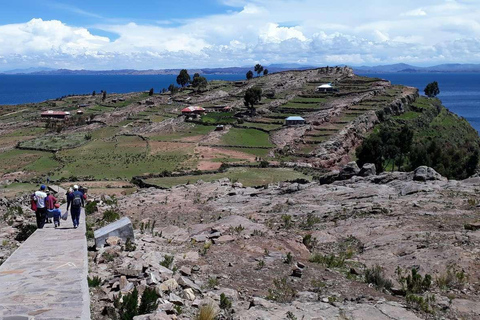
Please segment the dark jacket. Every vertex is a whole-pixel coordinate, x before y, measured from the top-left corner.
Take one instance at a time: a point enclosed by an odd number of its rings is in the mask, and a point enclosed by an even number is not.
[[[81,205],[83,208],[84,204],[84,197],[83,193],[77,190],[74,191],[74,192],[68,195],[67,200],[67,207],[69,203],[72,208],[74,208],[75,207],[73,201],[77,195],[81,200]],[[78,206],[77,208],[79,208]]]

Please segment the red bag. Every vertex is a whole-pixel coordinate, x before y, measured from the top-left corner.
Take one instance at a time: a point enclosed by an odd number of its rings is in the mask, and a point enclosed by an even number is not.
[[[36,211],[37,211],[37,205],[35,200],[33,199],[31,199],[31,210]]]

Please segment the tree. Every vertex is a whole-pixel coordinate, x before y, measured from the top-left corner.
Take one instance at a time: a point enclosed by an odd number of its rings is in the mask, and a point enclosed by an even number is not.
[[[152,87],[149,91],[149,96],[153,96],[154,92],[154,90]]]
[[[247,80],[251,80],[253,77],[253,73],[251,70],[247,72],[246,75]]]
[[[439,86],[437,81],[433,81],[435,82],[430,83],[425,87],[424,92],[428,97],[436,97],[440,92]]]
[[[96,91],[93,91],[92,94],[92,96],[96,96]]]
[[[196,88],[199,90],[201,90],[206,88],[208,84],[208,82],[206,78],[202,76],[194,76],[192,84],[192,87]]]
[[[255,115],[256,111],[255,107],[254,106],[260,102],[262,93],[262,89],[257,87],[252,87],[254,88],[249,88],[245,93],[244,100],[244,104],[249,110],[251,115]]]
[[[193,80],[195,80],[195,78],[200,77],[200,74],[199,73],[195,73],[193,77]]]
[[[264,69],[263,66],[260,65],[260,64],[256,64],[258,65],[255,65],[254,70],[257,74],[258,76],[262,73]]]
[[[187,70],[186,69],[182,69],[177,77],[176,82],[183,87],[188,84],[191,80],[190,75],[189,75]]]
[[[263,75],[265,76],[268,75],[269,72],[268,69],[264,69],[263,71]]]
[[[178,92],[178,88],[173,84],[171,84],[168,88],[168,92],[169,90],[172,95]]]
[[[103,91],[102,96],[102,101],[105,101],[106,99],[107,92],[105,91]]]

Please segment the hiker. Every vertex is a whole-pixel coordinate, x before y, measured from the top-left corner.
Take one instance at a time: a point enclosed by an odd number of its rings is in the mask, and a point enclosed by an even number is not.
[[[45,206],[48,212],[51,210],[55,209],[55,204],[56,204],[58,200],[54,197],[52,192],[48,191],[50,192],[47,192],[47,197],[45,200]],[[49,219],[51,215],[47,215],[46,219],[46,223],[52,223],[51,219]]]
[[[45,199],[47,198],[47,194],[45,193],[46,187],[45,185],[41,185],[40,190],[35,192],[34,195],[34,199],[36,203],[36,217],[37,227],[38,229],[42,229],[44,227],[46,219],[47,214],[47,210],[45,204]]]
[[[54,205],[54,209],[48,209],[48,211],[49,215],[53,216],[55,227],[56,228],[60,226],[60,220],[61,214],[60,205],[59,203],[55,203]]]
[[[79,189],[78,185],[74,185],[73,189],[73,193],[70,193],[68,197],[67,204],[67,208],[70,203],[70,206],[73,225],[75,229],[78,227],[80,218],[81,208],[84,207],[84,195],[77,189]]]

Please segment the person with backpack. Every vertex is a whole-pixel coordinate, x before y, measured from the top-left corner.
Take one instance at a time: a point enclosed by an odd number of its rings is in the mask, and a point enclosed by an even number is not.
[[[45,191],[46,190],[46,186],[45,185],[41,185],[40,190],[36,191],[33,196],[33,198],[36,204],[36,212],[35,210],[37,226],[38,229],[42,229],[44,227],[47,215],[47,211],[46,207],[45,200],[47,197],[47,195]]]
[[[70,193],[68,197],[67,204],[67,208],[69,202],[70,206],[73,225],[75,229],[78,227],[80,218],[81,208],[84,207],[84,197],[82,193],[77,189],[79,189],[78,185],[74,185],[74,189],[73,193]]]

